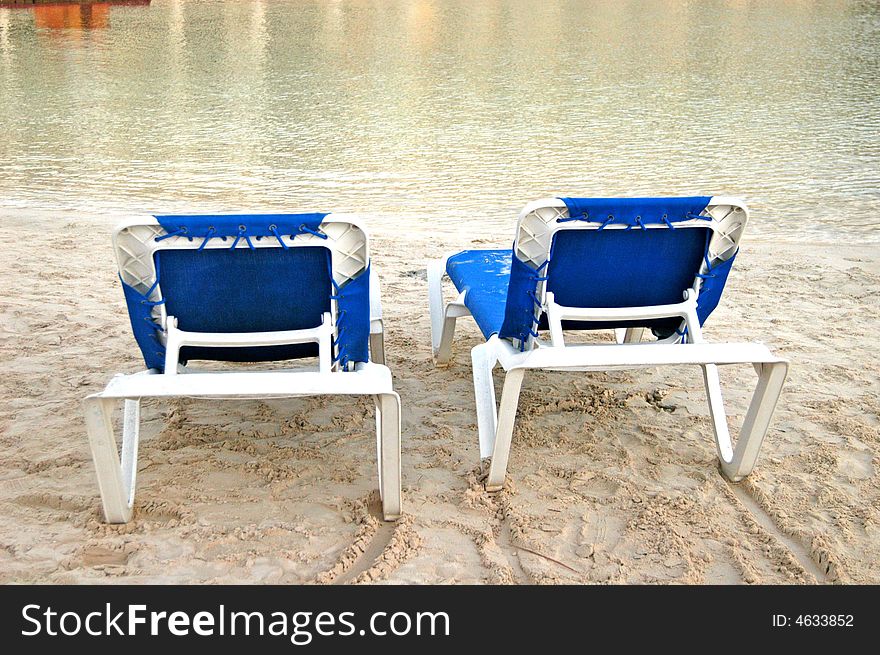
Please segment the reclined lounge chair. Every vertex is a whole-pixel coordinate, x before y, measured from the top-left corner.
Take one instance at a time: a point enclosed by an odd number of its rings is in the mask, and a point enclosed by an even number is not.
[[[137,468],[140,399],[149,397],[238,398],[272,398],[332,394],[374,396],[376,409],[379,486],[386,521],[400,516],[400,403],[384,360],[379,291],[375,276],[371,273],[368,238],[355,216],[336,214],[158,216],[127,221],[115,230],[113,241],[133,332],[148,369],[139,374],[114,376],[103,392],[89,396],[85,402],[86,423],[106,520],[121,524],[131,519]],[[318,367],[292,370],[254,370],[237,366],[221,371],[199,371],[188,366],[191,359],[230,362],[279,362],[317,356]],[[121,457],[113,434],[112,411],[117,400],[124,400]]]
[[[786,377],[788,364],[759,343],[708,344],[703,339],[701,326],[718,303],[747,221],[748,210],[740,199],[728,197],[608,199],[588,198],[545,199],[528,204],[519,216],[513,250],[469,250],[429,263],[428,272],[433,352],[436,364],[448,363],[456,319],[471,314],[487,341],[471,350],[481,458],[491,457],[486,489],[500,490],[504,482],[521,384],[526,369],[587,371],[694,364],[702,368],[722,473],[732,481],[739,481],[752,471]],[[759,379],[734,448],[731,441],[722,400],[717,365],[752,364]],[[564,330],[614,329],[617,343],[566,345]],[[506,372],[499,411],[496,405],[492,371],[498,362]],[[441,283],[445,272],[460,293],[454,301],[444,304]],[[646,329],[657,339],[641,342]]]

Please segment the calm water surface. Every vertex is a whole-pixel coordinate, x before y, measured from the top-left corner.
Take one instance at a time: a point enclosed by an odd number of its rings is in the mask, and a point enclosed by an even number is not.
[[[131,212],[297,209],[356,210],[368,215],[384,232],[417,221],[450,234],[465,216],[477,217],[480,231],[512,233],[513,216],[526,201],[546,195],[729,194],[745,195],[753,209],[752,236],[880,242],[880,3],[869,1],[687,1],[315,0],[154,0],[147,5],[0,9],[0,213],[4,217],[86,213],[100,217]]]

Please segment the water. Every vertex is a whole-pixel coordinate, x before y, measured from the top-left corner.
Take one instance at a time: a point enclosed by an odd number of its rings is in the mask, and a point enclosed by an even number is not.
[[[313,0],[155,0],[147,5],[0,9],[0,216],[84,214],[100,217],[135,212],[331,209],[362,212],[386,230],[416,222],[444,232],[457,230],[463,216],[478,218],[480,229],[512,236],[513,217],[526,201],[549,195],[735,194],[746,197],[753,210],[752,237],[880,242],[880,4],[872,1],[806,2],[629,2]]]

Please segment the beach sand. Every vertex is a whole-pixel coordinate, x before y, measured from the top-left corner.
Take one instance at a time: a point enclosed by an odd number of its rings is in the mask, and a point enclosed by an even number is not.
[[[403,485],[405,517],[397,524],[378,521],[373,411],[366,399],[322,398],[261,401],[145,401],[135,518],[129,525],[104,525],[82,417],[81,398],[102,388],[114,372],[133,372],[144,366],[130,331],[110,245],[110,223],[59,219],[43,223],[8,221],[1,235],[0,344],[3,366],[0,422],[0,582],[215,583],[880,583],[880,382],[877,354],[880,247],[768,242],[746,239],[720,306],[706,325],[706,338],[716,341],[761,340],[792,361],[790,375],[755,473],[734,486],[719,475],[699,368],[585,374],[533,373],[525,379],[505,492],[488,495],[481,487],[469,351],[480,339],[471,319],[460,320],[452,365],[436,370],[431,360],[424,264],[428,257],[469,244],[508,246],[513,227],[497,237],[422,231],[401,248],[390,226],[375,233],[373,260],[382,277],[388,359],[403,406]],[[741,421],[754,379],[752,370],[724,368],[721,373],[732,425]]]

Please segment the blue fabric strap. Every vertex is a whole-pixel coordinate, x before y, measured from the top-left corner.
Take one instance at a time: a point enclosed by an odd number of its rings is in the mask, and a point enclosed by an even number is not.
[[[160,328],[153,320],[151,309],[154,305],[164,303],[164,299],[155,302],[149,300],[149,291],[146,295],[139,292],[133,287],[125,283],[120,276],[120,281],[122,285],[134,337],[142,353],[146,366],[164,371],[165,349],[159,337]]]
[[[697,313],[701,326],[718,304],[727,279],[739,250],[731,258],[710,268],[710,274],[699,276],[703,279],[697,302]]]
[[[536,310],[541,306],[536,294],[536,288],[548,263],[544,262],[538,269],[534,269],[520,260],[515,255],[511,257],[510,280],[507,292],[507,299],[504,317],[499,333],[500,338],[512,338],[520,341],[520,348],[524,349],[529,336],[537,336],[533,327]]]
[[[154,216],[166,233],[156,237],[157,242],[173,236],[182,236],[204,238],[203,247],[210,238],[235,239],[236,246],[242,238],[252,247],[251,238],[273,237],[280,240],[279,235],[294,238],[299,235],[308,233],[327,238],[318,228],[328,213],[302,213],[300,214],[258,214],[224,215],[160,215]]]
[[[335,361],[339,361],[343,369],[349,362],[367,362],[369,358],[368,348],[370,328],[370,301],[369,292],[370,266],[361,273],[341,286],[333,282],[334,294],[337,304],[337,332]]]
[[[697,219],[711,220],[711,217],[700,217],[701,213],[709,203],[712,197],[632,198],[566,198],[561,198],[569,212],[569,218],[559,218],[557,222],[583,221],[600,224],[603,228],[610,224],[618,224],[645,229],[647,224],[662,224],[671,227],[674,223]]]

